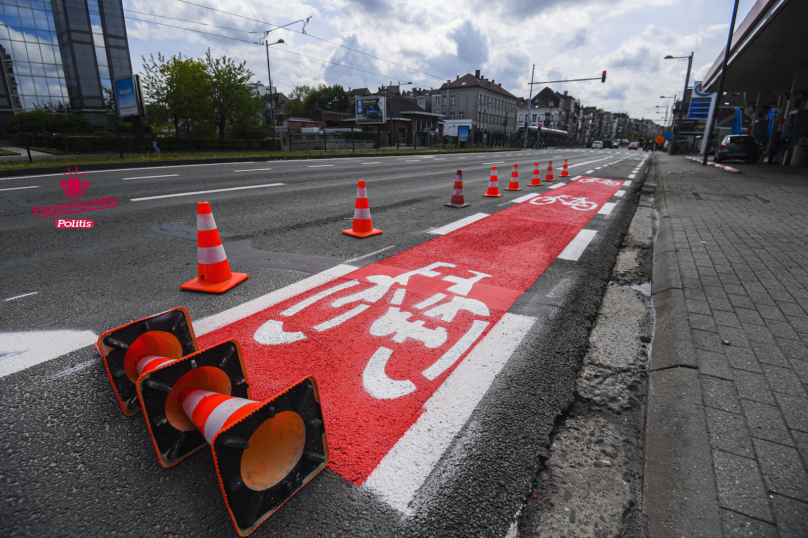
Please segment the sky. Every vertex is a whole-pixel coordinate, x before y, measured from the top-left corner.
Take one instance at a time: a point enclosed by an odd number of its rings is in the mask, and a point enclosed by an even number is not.
[[[297,85],[339,84],[346,88],[368,87],[373,92],[381,85],[412,82],[414,87],[437,88],[446,81],[480,69],[485,77],[496,81],[517,97],[529,97],[531,69],[535,64],[536,81],[597,77],[606,69],[607,80],[546,84],[557,91],[568,91],[585,105],[662,121],[665,107],[674,100],[662,96],[681,97],[688,60],[664,60],[664,55],[683,56],[694,53],[692,80],[701,80],[725,46],[734,0],[465,0],[449,3],[414,0],[191,0],[123,0],[133,69],[142,73],[142,55],[202,57],[209,48],[214,56],[227,56],[247,63],[255,81],[267,82],[266,48],[256,43],[270,28],[269,43],[282,39],[285,43],[269,47],[273,84],[286,95]],[[736,28],[756,1],[740,0]],[[310,17],[304,31],[303,20]]]

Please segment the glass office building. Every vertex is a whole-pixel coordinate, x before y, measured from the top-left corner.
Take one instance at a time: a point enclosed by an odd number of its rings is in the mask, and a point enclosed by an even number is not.
[[[132,74],[123,10],[122,0],[0,0],[0,60],[2,64],[2,82],[0,86],[0,124],[16,113],[40,109],[68,110],[85,116],[96,124],[107,124],[107,110],[113,110],[111,80]]]

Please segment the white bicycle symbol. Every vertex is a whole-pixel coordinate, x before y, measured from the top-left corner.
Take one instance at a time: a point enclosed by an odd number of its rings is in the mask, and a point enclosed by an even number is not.
[[[599,183],[608,186],[618,186],[621,184],[617,181],[607,179],[595,178],[582,178],[577,181],[579,183]]]
[[[598,205],[597,203],[589,201],[585,198],[581,197],[574,197],[570,195],[561,195],[557,196],[543,196],[531,199],[529,203],[536,205],[548,205],[556,202],[557,201],[572,208],[572,209],[582,211],[589,211],[597,209]]]

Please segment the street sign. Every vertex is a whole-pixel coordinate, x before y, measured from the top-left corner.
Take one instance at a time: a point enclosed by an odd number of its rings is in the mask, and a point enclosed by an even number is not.
[[[115,80],[113,83],[119,118],[142,115],[143,108],[142,103],[142,91],[140,87],[140,81],[138,74],[132,74]]]
[[[688,114],[688,118],[703,119],[707,119],[708,117],[712,102],[716,95],[715,93],[702,92],[702,82],[696,82],[693,90]]]
[[[664,137],[662,136],[658,136],[655,138],[655,142],[658,144],[662,144],[664,141]]]
[[[673,132],[665,132],[663,135],[665,139],[672,139],[673,137]]]
[[[356,100],[356,120],[357,124],[384,124],[386,121],[386,101],[384,97],[367,97]]]

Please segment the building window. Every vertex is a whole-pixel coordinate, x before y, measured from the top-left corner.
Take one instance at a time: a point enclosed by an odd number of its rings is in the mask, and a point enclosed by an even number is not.
[[[451,97],[450,101],[451,101],[450,105],[455,105],[456,103],[456,97]]]
[[[464,119],[464,114],[463,112],[459,112],[459,119]]]
[[[446,97],[444,97],[443,96],[442,103],[444,106],[447,104],[447,100]]]
[[[434,100],[434,104],[437,106],[440,105],[440,96],[435,96]]]
[[[455,114],[453,113],[450,114],[450,119],[453,120],[455,119]]]

